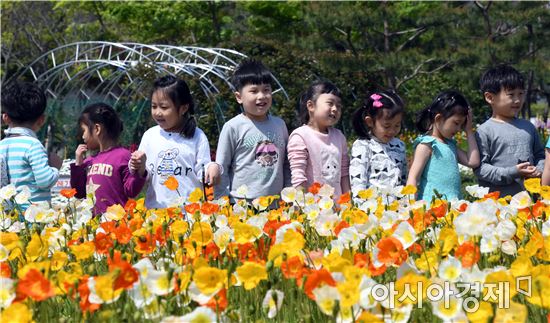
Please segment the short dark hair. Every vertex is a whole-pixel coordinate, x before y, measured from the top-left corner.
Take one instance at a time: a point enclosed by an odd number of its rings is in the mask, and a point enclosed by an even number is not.
[[[110,105],[103,103],[94,103],[85,107],[80,116],[77,123],[86,125],[91,132],[92,127],[93,129],[94,124],[100,124],[106,129],[106,133],[109,138],[113,140],[118,140],[123,130],[123,126],[122,122],[119,117],[115,111]]]
[[[262,62],[254,59],[247,59],[242,61],[235,70],[231,79],[231,83],[236,91],[241,91],[244,86],[249,85],[257,85],[266,84],[273,85],[273,75]]]
[[[2,90],[1,101],[2,109],[14,122],[19,123],[33,122],[43,115],[46,109],[47,104],[47,100],[43,90],[35,84],[27,82],[18,82],[16,81],[9,84]]]
[[[486,71],[482,76],[480,80],[480,88],[483,93],[487,92],[495,94],[499,92],[503,89],[511,90],[516,89],[525,89],[524,78],[521,73],[511,66],[506,64],[502,64],[491,68]]]

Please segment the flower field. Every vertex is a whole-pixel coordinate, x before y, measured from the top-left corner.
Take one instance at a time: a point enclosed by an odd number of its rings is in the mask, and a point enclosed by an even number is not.
[[[230,206],[227,199],[207,200],[201,190],[194,191],[180,207],[155,210],[144,209],[143,200],[131,200],[124,206],[113,206],[99,217],[92,217],[93,195],[81,201],[74,198],[74,190],[64,190],[65,201],[58,210],[42,205],[32,205],[20,216],[17,205],[27,202],[28,192],[17,193],[12,185],[0,189],[1,201],[15,205],[12,211],[2,210],[0,241],[0,305],[2,322],[155,321],[170,322],[249,321],[312,322],[442,321],[501,322],[546,321],[550,304],[550,222],[546,219],[550,206],[550,187],[540,187],[540,180],[527,180],[527,191],[503,198],[478,186],[467,186],[468,200],[435,200],[430,203],[414,200],[415,188],[409,187],[362,191],[353,201],[346,194],[334,202],[332,188],[315,184],[306,192],[286,187],[279,196],[266,196],[247,203],[244,199]],[[279,208],[268,208],[279,197]]]

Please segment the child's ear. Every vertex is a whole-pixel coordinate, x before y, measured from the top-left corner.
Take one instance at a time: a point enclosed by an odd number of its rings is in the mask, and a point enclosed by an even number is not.
[[[309,112],[313,112],[315,108],[314,103],[312,100],[308,100],[306,103],[306,107]]]
[[[484,92],[484,96],[485,100],[488,104],[492,104],[492,103],[494,99],[494,94],[490,92]]]
[[[437,113],[434,118],[434,122],[439,122],[443,117],[441,113]]]
[[[93,129],[93,133],[94,133],[99,137],[101,135],[103,128],[104,127],[100,124],[96,123],[95,125],[94,123]]]
[[[11,120],[7,113],[2,113],[2,121],[4,124],[8,124],[12,121]]]
[[[45,124],[46,120],[46,116],[47,115],[43,114],[36,120],[35,124],[37,127],[35,128],[39,129]]]
[[[243,104],[242,103],[241,93],[238,91],[236,91],[234,92],[235,98],[239,104]]]
[[[179,109],[180,114],[183,115],[187,112],[189,108],[189,104],[183,104],[185,105],[181,105]]]
[[[372,117],[368,116],[367,115],[364,119],[364,121],[369,128],[370,128],[374,127],[374,121]]]

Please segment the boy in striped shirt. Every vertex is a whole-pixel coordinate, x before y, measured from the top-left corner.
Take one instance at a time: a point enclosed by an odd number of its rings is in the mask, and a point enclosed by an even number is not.
[[[36,133],[45,123],[45,111],[47,102],[43,91],[37,86],[31,83],[19,83],[15,82],[2,91],[1,99],[2,115],[2,121],[10,127],[5,132],[5,138],[0,141],[0,157],[4,162],[3,177],[7,175],[9,183],[14,185],[19,193],[25,185],[29,188],[31,194],[29,200],[30,204],[45,201],[51,202],[51,187],[54,186],[59,176],[58,170],[61,166],[62,162],[58,155],[52,154],[49,159],[44,147],[38,139]],[[25,210],[29,205],[20,206]]]

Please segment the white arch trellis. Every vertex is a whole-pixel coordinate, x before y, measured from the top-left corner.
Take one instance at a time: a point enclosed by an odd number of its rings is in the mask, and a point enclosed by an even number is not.
[[[122,43],[95,41],[88,41],[63,45],[48,52],[39,57],[14,77],[29,74],[46,89],[49,96],[57,101],[63,101],[66,95],[77,93],[85,98],[105,99],[116,103],[133,98],[146,99],[148,94],[144,89],[148,82],[135,74],[137,68],[153,69],[160,74],[179,75],[197,81],[205,95],[213,100],[220,91],[220,85],[224,84],[231,88],[230,79],[231,72],[246,55],[234,50],[219,48],[208,48],[187,46],[153,45],[134,43]],[[274,93],[280,92],[287,100],[288,95],[277,79],[273,76],[275,83]]]

